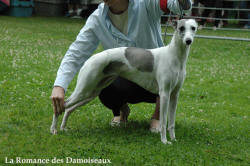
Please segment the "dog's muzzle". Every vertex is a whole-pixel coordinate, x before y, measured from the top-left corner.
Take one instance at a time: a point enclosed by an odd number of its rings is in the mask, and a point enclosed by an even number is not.
[[[186,45],[190,45],[192,43],[192,39],[188,38],[187,38],[185,42],[186,42]]]

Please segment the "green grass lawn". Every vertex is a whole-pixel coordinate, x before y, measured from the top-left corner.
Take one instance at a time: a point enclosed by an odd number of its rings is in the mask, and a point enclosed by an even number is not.
[[[50,159],[50,162],[54,158],[63,159],[64,163],[57,165],[66,165],[66,157],[78,159],[110,159],[113,165],[175,165],[179,166],[192,165],[209,165],[213,166],[232,165],[250,165],[250,70],[250,42],[196,39],[192,47],[187,66],[187,77],[181,91],[177,110],[176,125],[176,136],[178,141],[172,145],[165,145],[161,143],[159,134],[153,134],[149,132],[149,126],[151,115],[154,110],[154,105],[143,103],[130,106],[132,111],[127,125],[119,128],[114,128],[109,125],[112,115],[111,111],[106,108],[96,99],[87,105],[78,109],[70,117],[68,124],[71,130],[66,133],[59,132],[55,137],[49,133],[53,113],[50,96],[57,70],[63,57],[69,46],[74,40],[85,21],[62,18],[43,18],[39,17],[21,18],[6,17],[0,16],[0,165],[5,165],[5,156],[9,160],[18,157],[25,159]],[[205,33],[210,35],[221,34],[250,38],[250,32],[216,31],[202,30],[199,34]],[[75,87],[76,78],[69,86],[67,94],[68,97]],[[101,47],[96,51],[102,51]]]

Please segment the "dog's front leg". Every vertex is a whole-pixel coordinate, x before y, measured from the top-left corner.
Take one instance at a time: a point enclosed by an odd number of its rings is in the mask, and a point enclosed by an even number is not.
[[[160,130],[161,134],[161,140],[164,144],[169,143],[167,144],[171,144],[171,142],[167,141],[166,132],[167,119],[168,111],[170,96],[169,92],[165,91],[161,92],[160,93],[160,120],[161,132]]]
[[[53,114],[53,118],[52,123],[50,130],[51,134],[55,134],[53,135],[57,134],[57,128],[56,130],[57,126],[57,123],[59,114],[55,114],[57,113]]]
[[[176,111],[178,98],[179,92],[175,92],[175,91],[171,93],[170,97],[169,108],[168,123],[168,129],[170,136],[170,137],[172,141],[176,141],[175,132],[175,127]]]

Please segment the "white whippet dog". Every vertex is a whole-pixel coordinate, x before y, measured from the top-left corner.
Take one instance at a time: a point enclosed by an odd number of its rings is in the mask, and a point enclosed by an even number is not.
[[[166,132],[167,118],[168,120],[168,128],[171,140],[175,141],[175,121],[177,101],[180,89],[184,81],[186,73],[186,65],[191,43],[193,42],[195,33],[197,29],[197,23],[191,19],[185,19],[177,21],[176,29],[170,44],[168,46],[154,49],[129,48],[125,47],[110,49],[94,55],[87,60],[81,69],[78,76],[77,84],[74,91],[65,103],[65,112],[61,126],[61,130],[65,130],[67,120],[70,114],[78,107],[84,105],[96,97],[104,87],[108,86],[118,76],[125,78],[136,83],[147,90],[155,94],[159,94],[160,98],[160,125],[161,141],[166,144],[171,142],[167,141]],[[56,129],[58,114],[54,114],[51,129],[51,133],[56,134],[57,130]]]

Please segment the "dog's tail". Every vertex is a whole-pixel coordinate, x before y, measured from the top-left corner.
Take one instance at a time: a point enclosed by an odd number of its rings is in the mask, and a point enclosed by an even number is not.
[[[97,96],[91,96],[93,97],[86,98],[83,100],[79,100],[79,99],[78,97],[78,101],[76,97],[74,97],[73,93],[65,102],[65,111],[72,111],[77,108],[86,104],[96,97]]]

